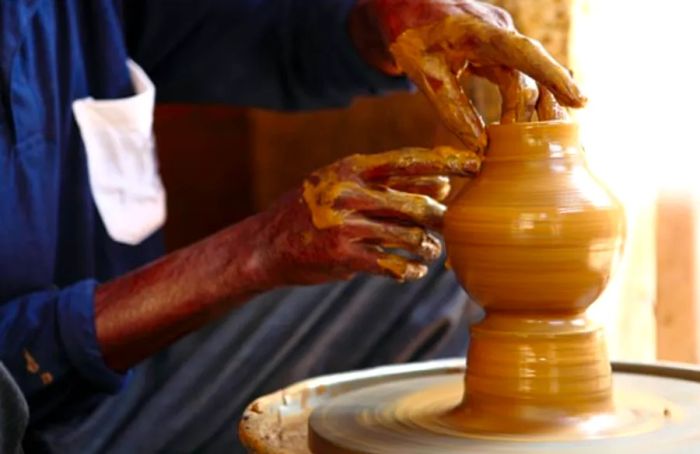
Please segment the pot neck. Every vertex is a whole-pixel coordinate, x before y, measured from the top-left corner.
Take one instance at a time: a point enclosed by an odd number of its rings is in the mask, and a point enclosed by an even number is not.
[[[546,122],[537,122],[502,124],[493,124],[488,127],[489,144],[486,154],[486,161],[517,160],[537,160],[563,158],[578,155],[582,152],[579,143],[579,129],[576,123],[564,121],[548,121]]]

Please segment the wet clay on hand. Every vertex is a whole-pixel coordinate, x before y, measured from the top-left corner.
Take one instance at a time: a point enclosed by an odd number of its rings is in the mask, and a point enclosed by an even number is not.
[[[362,271],[388,275],[399,280],[410,280],[422,277],[427,271],[426,263],[437,258],[441,251],[440,241],[428,230],[440,228],[446,208],[441,202],[449,192],[449,176],[471,176],[479,169],[480,159],[473,153],[442,147],[434,149],[409,148],[372,155],[353,155],[315,172],[306,179],[303,186],[303,199],[310,215],[311,222],[302,233],[318,244],[323,244],[323,249],[335,254],[337,265],[346,267],[348,273]],[[412,255],[412,259],[388,250],[402,249]],[[320,262],[325,266],[333,261],[329,258]]]
[[[568,120],[568,115],[565,109],[560,105],[558,103],[552,94],[546,88],[539,86],[539,97],[536,106],[537,116],[539,121],[564,120]]]
[[[582,107],[586,101],[567,70],[559,64],[535,41],[516,32],[509,14],[499,8],[477,1],[375,0],[373,6],[390,44],[390,50],[397,64],[412,79],[431,101],[447,127],[460,138],[467,147],[478,152],[483,151],[487,142],[483,121],[462,89],[460,78],[466,75],[483,77],[498,85],[503,100],[501,123],[522,122],[531,121],[538,98],[537,82],[550,91],[558,102],[565,106]]]

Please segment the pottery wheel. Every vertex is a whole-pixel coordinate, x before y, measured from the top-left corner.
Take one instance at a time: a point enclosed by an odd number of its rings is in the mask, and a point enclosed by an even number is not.
[[[454,411],[462,399],[463,377],[451,374],[403,379],[361,388],[335,397],[315,409],[309,420],[309,446],[314,453],[430,453],[501,452],[505,453],[566,452],[700,452],[700,383],[674,378],[623,373],[614,373],[615,410],[611,413],[592,415],[575,423],[576,432],[564,430],[522,435],[489,432],[477,419],[464,414],[455,416]]]

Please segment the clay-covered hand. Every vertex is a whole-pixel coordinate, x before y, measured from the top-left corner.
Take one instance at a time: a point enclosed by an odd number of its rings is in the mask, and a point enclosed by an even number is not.
[[[101,351],[108,365],[116,370],[125,370],[184,335],[219,317],[258,294],[282,286],[319,283],[346,278],[359,271],[392,276],[400,280],[420,278],[427,271],[426,264],[440,255],[441,243],[428,230],[440,226],[446,208],[438,201],[446,197],[450,189],[448,175],[470,176],[479,169],[480,161],[476,154],[447,148],[431,149],[406,149],[374,155],[357,155],[346,158],[311,174],[301,187],[291,192],[266,211],[250,217],[194,244],[181,249],[130,273],[98,286],[95,295],[95,327]]]
[[[353,155],[312,173],[304,182],[302,187],[286,195],[266,213],[258,236],[264,267],[276,280],[273,285],[313,284],[336,279],[346,279],[359,272],[387,275],[400,280],[412,280],[422,277],[427,271],[426,264],[440,256],[441,245],[437,237],[428,231],[440,227],[446,208],[439,202],[449,194],[449,176],[467,176],[476,173],[481,162],[476,154],[445,147],[431,149],[410,148],[372,155]]]
[[[359,49],[372,64],[391,73],[386,61],[387,53],[383,53],[384,63],[380,63],[383,54],[366,51],[371,47],[360,37],[373,34],[368,29],[372,26],[376,27],[398,66],[412,79],[434,104],[447,127],[459,137],[469,149],[480,151],[486,146],[486,137],[482,120],[463,91],[459,80],[465,73],[484,77],[498,85],[503,99],[501,122],[529,121],[538,101],[537,81],[554,96],[545,101],[545,106],[553,106],[550,101],[556,100],[564,106],[581,107],[586,101],[567,69],[556,62],[538,42],[519,33],[515,28],[509,14],[500,8],[475,0],[360,0],[351,19],[350,31]],[[543,114],[558,114],[562,111],[542,109]]]

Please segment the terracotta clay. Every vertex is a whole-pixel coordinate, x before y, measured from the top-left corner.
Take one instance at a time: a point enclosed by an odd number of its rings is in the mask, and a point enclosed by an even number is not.
[[[624,241],[624,215],[618,202],[588,171],[573,122],[550,121],[490,126],[490,143],[481,173],[449,206],[444,225],[448,252],[456,274],[471,296],[485,307],[487,314],[483,322],[473,328],[468,363],[410,364],[311,379],[257,400],[248,407],[240,427],[241,439],[252,452],[299,453],[384,453],[457,454],[465,452],[638,452],[695,452],[700,443],[699,369],[689,375],[672,367],[617,364],[613,383],[601,330],[587,319],[584,312],[606,286]],[[308,434],[299,422],[308,419]]]
[[[456,413],[488,415],[495,431],[528,431],[571,423],[577,416],[611,409],[611,374],[601,330],[587,319],[584,312],[605,288],[624,240],[624,215],[620,204],[588,170],[578,139],[578,126],[568,122],[538,122],[489,126],[490,143],[481,176],[466,187],[450,207],[446,216],[444,232],[451,265],[464,288],[486,311],[486,319],[473,329],[463,406]]]
[[[505,440],[539,436],[544,440],[596,438],[631,433],[660,425],[663,418],[660,405],[648,405],[636,398],[613,399],[612,374],[601,329],[587,319],[584,311],[604,290],[624,242],[624,215],[620,204],[589,171],[578,141],[578,125],[569,122],[551,121],[494,125],[488,127],[489,145],[481,173],[452,202],[445,217],[444,232],[450,263],[463,287],[486,311],[486,318],[472,330],[464,387],[451,380],[387,384],[382,388],[368,388],[344,401],[333,401],[310,420],[310,444],[312,452],[375,452],[383,443],[390,453],[393,438],[431,445],[431,433],[456,438],[455,447],[465,438],[494,437]],[[340,446],[329,440],[354,425],[359,439]],[[359,435],[366,428],[377,437],[370,442]],[[377,411],[358,410],[359,402],[365,402]],[[434,444],[436,450],[449,445]]]

